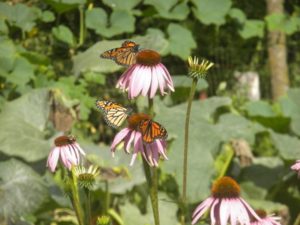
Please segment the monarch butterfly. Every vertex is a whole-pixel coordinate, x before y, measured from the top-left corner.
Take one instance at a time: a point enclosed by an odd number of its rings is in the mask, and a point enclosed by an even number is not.
[[[128,66],[134,64],[136,60],[136,55],[139,51],[139,45],[132,41],[124,41],[120,47],[105,51],[99,56],[102,58],[106,58],[114,60],[117,64],[124,66]]]
[[[142,134],[143,141],[147,143],[151,143],[156,139],[166,139],[168,135],[167,132],[167,130],[160,124],[150,119],[148,119],[140,122],[139,127],[139,129]]]
[[[121,126],[122,124],[126,119],[130,113],[131,111],[131,109],[126,108],[117,103],[116,103],[109,101],[97,100],[96,103],[97,108],[101,110],[104,114],[104,118],[108,125],[114,128],[117,128]]]

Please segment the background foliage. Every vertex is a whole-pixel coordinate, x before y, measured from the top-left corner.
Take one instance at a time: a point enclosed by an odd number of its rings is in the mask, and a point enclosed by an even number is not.
[[[163,56],[163,62],[173,75],[176,91],[170,96],[155,99],[156,120],[164,124],[169,134],[168,161],[161,163],[159,186],[162,224],[177,224],[178,198],[181,190],[183,135],[183,123],[185,115],[187,94],[190,82],[186,76],[186,58],[192,54],[210,59],[215,65],[207,80],[199,83],[197,91],[207,90],[210,97],[203,101],[195,99],[192,114],[189,159],[188,196],[191,211],[196,204],[208,196],[211,183],[223,168],[228,157],[227,147],[232,140],[241,139],[248,143],[254,156],[253,163],[244,167],[236,157],[226,173],[238,180],[242,187],[242,194],[253,206],[286,216],[284,221],[293,224],[300,211],[299,181],[296,174],[288,169],[296,159],[300,159],[300,112],[299,39],[300,19],[299,0],[285,0],[286,13],[266,16],[265,1],[209,0],[101,0],[44,0],[11,0],[0,3],[0,153],[0,218],[2,223],[19,224],[70,224],[76,221],[70,205],[64,196],[60,171],[53,177],[44,166],[54,138],[63,132],[70,132],[75,135],[88,154],[89,160],[102,167],[101,177],[95,189],[93,206],[95,218],[105,213],[111,215],[115,224],[153,224],[143,173],[139,162],[128,168],[129,158],[121,152],[112,160],[108,148],[115,131],[107,127],[101,115],[95,110],[94,103],[97,98],[114,100],[142,111],[146,104],[142,98],[130,103],[124,95],[113,87],[124,69],[109,61],[98,58],[101,52],[118,46],[126,39],[134,40],[144,48],[149,48],[159,51]],[[284,30],[288,39],[288,61],[292,89],[277,102],[270,103],[270,85],[266,50],[266,30]],[[257,71],[260,76],[263,100],[252,102],[236,94],[236,80],[233,75],[235,71]]]

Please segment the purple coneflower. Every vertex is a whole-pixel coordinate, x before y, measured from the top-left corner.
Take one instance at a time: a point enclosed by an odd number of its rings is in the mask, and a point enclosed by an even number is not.
[[[217,180],[213,185],[211,190],[212,196],[203,201],[194,211],[192,217],[192,225],[196,224],[202,215],[210,208],[210,213],[211,225],[226,225],[230,219],[230,225],[237,225],[235,224],[245,225],[249,225],[252,217],[259,221],[261,220],[256,214],[254,210],[240,197],[240,188],[236,181],[229,177],[225,176]]]
[[[139,125],[141,121],[151,119],[147,114],[139,113],[131,115],[128,119],[128,127],[121,130],[115,137],[111,146],[111,149],[113,156],[117,145],[124,141],[124,151],[129,154],[131,146],[133,145],[133,153],[130,165],[131,167],[134,163],[138,153],[140,152],[144,158],[150,166],[158,166],[158,162],[161,155],[164,159],[168,159],[165,153],[166,149],[166,141],[162,139],[156,139],[151,143],[144,143],[142,139],[142,135],[139,129]]]
[[[278,217],[271,215],[268,216],[266,212],[267,211],[261,210],[255,210],[256,214],[260,217],[260,221],[256,220],[258,219],[252,218],[251,225],[282,225],[278,222],[280,221],[280,217]]]
[[[292,167],[290,168],[298,173],[298,177],[300,177],[300,160],[297,160],[296,163],[291,166]]]
[[[72,165],[77,165],[80,163],[80,159],[81,155],[85,155],[85,153],[76,141],[75,137],[73,136],[60,136],[55,139],[54,144],[55,142],[55,147],[53,147],[48,157],[47,162],[47,167],[49,167],[52,173],[53,172],[54,172],[56,168],[58,161],[59,157],[64,166],[70,170],[72,167]]]
[[[152,99],[155,95],[157,90],[160,89],[161,96],[162,95],[166,94],[167,89],[168,90],[174,91],[173,81],[168,71],[165,66],[161,63],[161,59],[160,54],[152,50],[141,50],[136,56],[136,63],[130,66],[122,75],[118,81],[116,87],[128,92],[128,98],[132,99],[140,95],[147,96]]]

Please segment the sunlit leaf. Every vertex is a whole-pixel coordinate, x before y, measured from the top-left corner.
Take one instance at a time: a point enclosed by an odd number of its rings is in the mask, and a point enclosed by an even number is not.
[[[42,13],[42,18],[41,18],[43,22],[48,22],[46,23],[50,22],[53,22],[55,19],[55,14],[54,16],[53,12],[47,10]]]
[[[232,4],[231,0],[193,0],[191,1],[195,4],[196,8],[193,8],[193,12],[196,17],[203,23],[207,25],[211,24],[220,25],[224,24],[225,22],[225,17],[228,13],[230,9]]]
[[[178,56],[182,59],[186,61],[189,55],[190,57],[191,51],[191,50],[197,47],[196,43],[190,30],[178,24],[171,23],[168,27],[167,30],[169,37],[170,46],[169,50],[171,54]]]
[[[44,138],[45,134],[44,133],[45,126],[48,119],[49,110],[48,97],[48,90],[43,89],[33,91],[25,95],[20,98],[6,104],[5,105],[0,115],[0,121],[1,125],[0,134],[0,143],[1,141],[0,151],[8,155],[21,157],[28,161],[35,161],[44,158],[48,153],[50,149],[50,144]]]
[[[7,39],[5,39],[0,42],[0,76],[5,76],[7,73],[8,72],[12,70],[13,68],[16,55],[16,49],[14,44],[11,40]],[[1,75],[1,70],[3,71],[2,73]],[[3,73],[6,72],[5,74]]]
[[[294,137],[287,135],[282,134],[278,134],[274,132],[271,132],[271,136],[274,144],[277,149],[279,152],[280,156],[284,158],[286,160],[295,160],[300,159],[300,150],[299,152],[300,146],[300,139],[296,137]]]
[[[2,161],[0,164],[0,191],[1,189],[0,197],[0,215],[7,218],[25,216],[30,213],[32,213],[39,208],[42,203],[45,202],[48,196],[48,191],[44,182],[39,174],[38,174],[27,165],[15,159],[11,159],[6,161]]]
[[[17,57],[19,58],[16,58],[13,71],[11,72],[7,78],[7,81],[17,85],[22,86],[29,82],[29,80],[33,78],[34,76],[34,66],[30,63],[26,59],[22,57]]]
[[[236,8],[232,8],[231,10],[230,8],[229,15],[230,17],[237,20],[239,23],[243,24],[246,20],[247,19],[245,13],[240,9]]]

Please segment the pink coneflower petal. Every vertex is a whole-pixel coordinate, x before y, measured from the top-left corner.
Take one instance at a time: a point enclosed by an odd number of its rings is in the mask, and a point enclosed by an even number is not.
[[[51,172],[54,172],[57,165],[60,153],[60,152],[58,148],[53,148],[51,151],[49,156],[47,160],[47,164],[50,168]]]
[[[130,153],[129,150],[133,140],[134,140],[135,136],[135,133],[137,132],[134,131],[132,132],[131,133],[128,140],[125,142],[125,151],[129,154]]]
[[[157,70],[157,68],[153,68],[153,73],[155,74],[152,74],[152,80],[150,90],[150,98],[153,98],[154,97],[158,87],[158,77],[160,77],[160,73],[159,75],[156,70]]]
[[[260,220],[260,219],[255,212],[244,199],[240,198],[240,200],[244,206],[245,206],[247,211],[249,211],[252,216],[258,220]]]
[[[126,129],[123,129],[118,133],[117,134],[115,137],[111,146],[111,150],[114,151],[117,145],[132,131],[128,128],[124,128]]]
[[[142,94],[143,96],[147,96],[147,94],[149,91],[150,86],[151,84],[152,72],[152,68],[149,68],[145,69],[142,71],[144,75],[143,85]]]
[[[168,160],[168,158],[165,153],[165,148],[162,143],[163,142],[165,141],[155,140],[155,144],[157,145],[157,148],[159,152],[163,157],[165,160]]]
[[[229,207],[228,201],[229,201],[231,200],[223,199],[225,200],[221,201],[220,206],[220,219],[221,225],[226,225],[230,214],[230,205]]]

